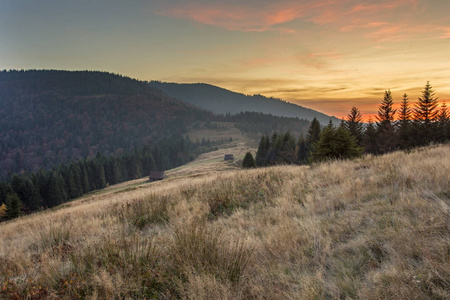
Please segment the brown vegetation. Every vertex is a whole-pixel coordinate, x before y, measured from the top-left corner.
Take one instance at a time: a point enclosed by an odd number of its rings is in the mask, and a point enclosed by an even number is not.
[[[397,152],[380,157],[368,156],[354,161],[334,161],[310,166],[286,166],[186,176],[140,186],[125,192],[113,189],[66,204],[62,208],[28,216],[0,224],[0,298],[55,299],[98,298],[103,299],[122,298],[251,299],[448,299],[450,295],[450,157],[450,145],[417,149],[409,153]]]

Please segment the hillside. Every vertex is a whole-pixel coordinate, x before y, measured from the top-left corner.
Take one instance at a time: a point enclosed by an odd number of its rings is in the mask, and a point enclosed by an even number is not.
[[[175,174],[161,182],[132,184],[107,190],[64,205],[58,209],[35,214],[0,224],[0,297],[15,299],[19,297],[34,299],[52,298],[80,299],[89,298],[110,299],[114,298],[205,299],[448,299],[450,295],[450,173],[449,144],[378,156],[368,156],[354,161],[334,161],[310,166],[285,166],[238,171],[234,170],[190,175]]]
[[[278,99],[265,97],[261,95],[246,95],[234,92],[215,86],[201,83],[191,84],[168,83],[156,81],[151,81],[150,85],[161,90],[172,97],[182,100],[194,105],[211,111],[220,114],[236,114],[247,111],[252,112],[260,112],[277,116],[290,117],[294,117],[311,121],[315,117],[324,125],[328,124],[330,117],[337,126],[341,120],[334,117],[329,116],[314,110],[310,109]]]
[[[161,138],[176,134],[186,134],[186,126],[197,120],[209,121],[212,114],[170,97],[158,90],[150,87],[144,82],[113,74],[102,72],[76,71],[1,71],[0,78],[0,178],[11,172],[23,170],[35,171],[42,167],[48,168],[56,164],[95,155],[98,152],[107,155],[151,143],[157,143]]]
[[[250,139],[258,139],[260,134],[289,130],[295,134],[305,133],[310,123],[296,118],[279,117],[257,113],[248,113],[225,117],[219,116],[172,97],[144,82],[119,75],[103,72],[85,71],[28,70],[30,71],[0,71],[0,179],[10,173],[26,171],[34,172],[42,168],[48,169],[56,165],[95,156],[98,152],[105,156],[131,151],[136,147],[151,145],[156,146],[165,138],[186,135],[191,128],[205,126],[215,129],[217,137],[221,134],[221,129],[214,127],[217,122],[231,122],[242,131],[251,135]],[[162,161],[156,161],[156,165],[161,165]]]

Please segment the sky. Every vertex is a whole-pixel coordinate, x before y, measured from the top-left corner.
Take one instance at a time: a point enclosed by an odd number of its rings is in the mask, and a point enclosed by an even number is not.
[[[366,119],[377,111],[385,90],[391,90],[397,104],[405,92],[414,104],[428,80],[441,101],[450,102],[450,0],[220,0],[75,0],[0,0],[0,69],[40,69],[97,70],[117,73],[143,80],[155,80],[186,83],[203,82],[246,94],[258,94],[279,98],[341,118],[348,114],[352,106],[358,107]]]

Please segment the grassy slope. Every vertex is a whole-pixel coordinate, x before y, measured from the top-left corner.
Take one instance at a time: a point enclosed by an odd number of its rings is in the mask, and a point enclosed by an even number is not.
[[[113,189],[67,204],[63,208],[29,216],[0,225],[0,297],[14,294],[69,298],[152,298],[228,299],[249,298],[285,299],[359,298],[365,299],[448,299],[450,295],[450,157],[450,145],[416,150],[408,154],[399,152],[380,157],[366,157],[356,161],[326,163],[309,167],[288,166],[242,171],[204,172],[200,174],[174,176],[165,181],[136,186],[126,190]]]

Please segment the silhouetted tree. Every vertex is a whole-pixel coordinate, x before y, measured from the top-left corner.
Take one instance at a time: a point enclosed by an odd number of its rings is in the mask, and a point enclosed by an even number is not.
[[[399,112],[398,134],[400,147],[404,149],[410,147],[412,143],[411,138],[411,116],[412,114],[408,99],[406,92],[403,96]]]
[[[422,97],[419,97],[414,110],[414,117],[416,121],[427,124],[435,121],[437,117],[439,112],[437,108],[438,106],[438,98],[435,98],[434,95],[435,94],[429,82],[428,81],[422,93]]]
[[[396,131],[393,122],[396,111],[393,107],[393,99],[390,90],[386,91],[385,92],[383,100],[379,107],[377,116],[376,117],[378,121],[377,124],[377,139],[378,149],[380,153],[386,153],[392,151],[397,148],[398,141],[396,135]]]
[[[393,98],[391,93],[389,89],[387,92],[386,90],[384,96],[383,100],[378,109],[378,112],[376,118],[378,120],[377,124],[378,128],[384,129],[386,127],[390,126],[394,120],[394,118],[396,111],[393,107]]]
[[[440,142],[444,142],[448,140],[450,140],[450,117],[449,115],[447,106],[445,102],[443,102],[438,114],[437,119],[438,126],[437,131],[437,140]]]
[[[434,92],[429,82],[428,81],[422,93],[422,97],[419,97],[414,110],[415,130],[417,134],[415,138],[419,145],[424,145],[429,143],[435,139],[435,127],[433,123],[436,121],[439,112],[438,109],[438,98],[434,97]]]
[[[360,145],[362,141],[363,137],[363,126],[362,117],[361,113],[357,107],[353,106],[350,112],[347,116],[347,119],[344,125],[347,130],[355,137],[358,144]]]
[[[376,154],[379,152],[377,142],[377,131],[374,124],[373,120],[370,116],[368,123],[364,132],[363,140],[363,144],[364,148],[367,153]]]
[[[256,164],[252,154],[249,152],[247,152],[243,160],[242,166],[244,167],[242,168],[252,168],[256,167]]]

